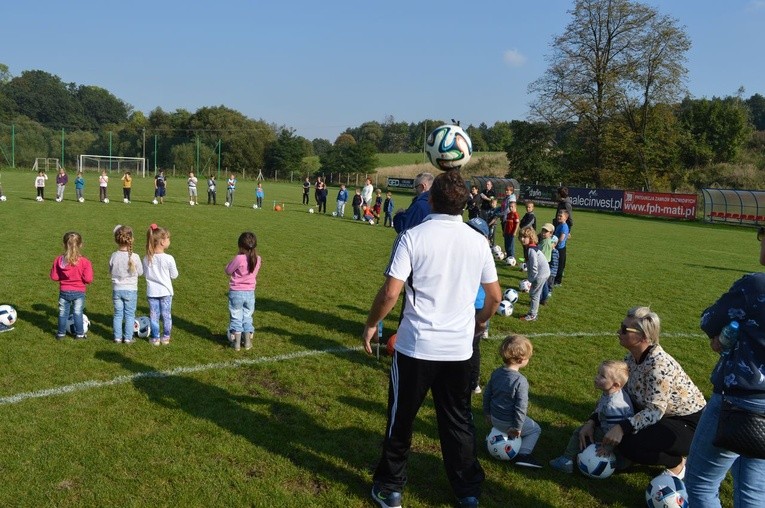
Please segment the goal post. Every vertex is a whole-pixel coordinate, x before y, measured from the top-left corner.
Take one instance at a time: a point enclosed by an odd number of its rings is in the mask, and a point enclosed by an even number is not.
[[[109,173],[130,171],[134,175],[146,176],[146,169],[145,159],[138,157],[127,157],[96,155],[83,154],[78,156],[78,170],[84,172],[92,171],[101,173],[100,172],[105,170]]]
[[[36,172],[42,171],[47,172],[50,170],[55,170],[57,173],[61,166],[58,158],[36,158],[32,169]]]

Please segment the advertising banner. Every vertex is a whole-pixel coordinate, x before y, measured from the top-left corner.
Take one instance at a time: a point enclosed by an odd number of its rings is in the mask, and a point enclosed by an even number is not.
[[[624,194],[623,190],[604,189],[580,188],[569,187],[569,195],[574,209],[582,209],[613,212],[622,212]]]
[[[397,188],[414,189],[414,179],[408,178],[395,178],[387,177],[387,188]]]
[[[623,212],[629,214],[695,220],[696,216],[697,198],[696,194],[679,194],[624,191],[624,197]]]
[[[558,201],[557,192],[558,187],[552,186],[530,185],[521,187],[520,197],[520,201],[533,200],[537,205],[552,206],[556,206]]]

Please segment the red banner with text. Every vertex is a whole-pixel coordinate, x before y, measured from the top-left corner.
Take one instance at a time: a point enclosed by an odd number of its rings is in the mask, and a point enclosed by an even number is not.
[[[622,211],[627,214],[672,218],[687,219],[693,220],[696,216],[697,196],[694,194],[679,194],[625,191]]]

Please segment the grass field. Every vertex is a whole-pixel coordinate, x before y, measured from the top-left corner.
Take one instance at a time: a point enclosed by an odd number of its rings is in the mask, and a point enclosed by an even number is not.
[[[170,180],[166,205],[151,205],[151,180],[134,179],[133,204],[122,204],[118,178],[110,183],[111,204],[98,204],[95,176],[89,176],[85,203],[76,203],[72,184],[63,203],[34,201],[33,172],[5,170],[1,181],[9,201],[0,203],[0,262],[0,302],[14,305],[20,314],[17,329],[0,335],[0,432],[4,438],[0,506],[372,506],[369,496],[371,474],[379,455],[385,420],[389,358],[374,359],[360,351],[359,333],[382,276],[394,237],[394,230],[307,212],[300,203],[300,184],[264,183],[267,208],[253,211],[254,183],[239,183],[233,208],[219,206],[188,206],[184,181]],[[544,429],[534,454],[545,463],[561,453],[572,430],[590,414],[598,398],[592,380],[601,359],[624,357],[615,333],[627,307],[648,304],[662,317],[662,343],[708,396],[708,377],[716,358],[698,328],[699,313],[745,272],[759,270],[753,230],[576,212],[565,280],[534,324],[497,316],[491,320],[491,339],[482,342],[482,385],[499,362],[495,351],[501,338],[511,331],[530,335],[536,352],[524,372],[530,382],[530,414]],[[107,259],[115,248],[111,232],[116,223],[132,225],[141,243],[146,228],[152,221],[169,228],[180,275],[175,284],[173,344],[156,349],[143,340],[128,347],[111,341],[112,305]],[[482,446],[480,456],[487,475],[481,505],[492,507],[641,507],[644,489],[658,468],[638,467],[604,481],[560,474],[547,467],[535,472],[491,460]],[[84,234],[84,253],[93,262],[97,277],[87,293],[86,312],[92,323],[87,341],[54,341],[58,287],[47,276],[64,232],[73,228]],[[224,266],[236,252],[236,238],[245,229],[256,232],[264,265],[258,278],[254,349],[237,353],[226,347],[224,333],[228,318]],[[442,468],[432,403],[427,399],[417,419],[404,502],[407,507],[451,506],[454,501]],[[523,273],[500,265],[502,287],[516,287]],[[139,315],[147,315],[144,281],[139,282]],[[386,336],[393,332],[398,307],[385,321]],[[537,209],[540,223],[552,218],[551,209]],[[515,316],[525,313],[529,297],[522,295]],[[270,210],[273,200],[286,203],[284,213]],[[479,416],[479,439],[490,430]],[[409,195],[396,195],[397,207],[409,203]],[[53,197],[56,187],[50,179],[45,194]],[[730,480],[725,482],[723,498],[730,499]],[[480,397],[474,398],[474,411],[480,413]]]

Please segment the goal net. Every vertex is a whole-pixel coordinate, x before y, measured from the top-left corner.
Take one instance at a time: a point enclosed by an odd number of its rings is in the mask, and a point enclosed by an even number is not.
[[[84,172],[92,171],[101,173],[100,172],[105,170],[109,173],[114,172],[123,172],[130,171],[133,175],[145,177],[145,159],[138,157],[125,157],[83,154],[78,157],[78,170]]]
[[[57,172],[61,167],[58,158],[36,158],[32,169],[36,172],[43,171],[48,172],[49,170],[53,170]]]

